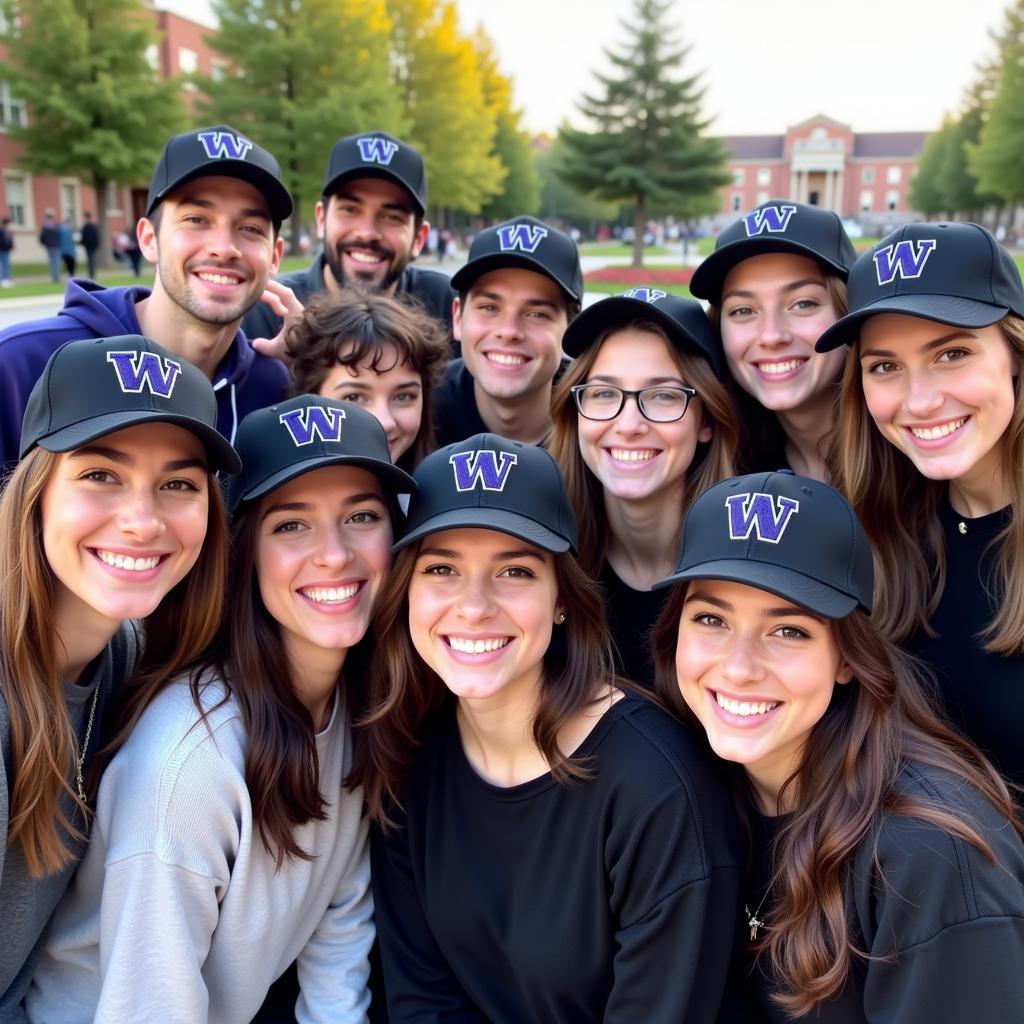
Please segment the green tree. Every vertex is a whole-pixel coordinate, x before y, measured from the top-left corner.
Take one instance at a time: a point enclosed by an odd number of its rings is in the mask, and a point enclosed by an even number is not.
[[[479,57],[472,40],[459,32],[456,8],[449,0],[388,0],[388,9],[394,23],[392,63],[404,109],[410,123],[408,139],[422,151],[427,166],[431,204],[439,208],[447,207],[478,214],[486,202],[500,192],[506,172],[495,150],[496,118],[485,96]]]
[[[4,71],[13,91],[25,101],[29,117],[26,126],[9,128],[12,136],[26,147],[18,163],[35,174],[76,175],[95,189],[97,200],[97,225],[101,236],[100,265],[109,265],[107,214],[110,185],[132,183],[150,176],[166,138],[184,126],[179,82],[161,81],[145,59],[146,46],[156,41],[151,12],[138,0],[33,0],[29,15],[8,38],[8,61]]]
[[[291,251],[298,252],[300,229],[320,192],[330,151],[337,139],[366,129],[384,130],[402,136],[408,124],[390,73],[390,20],[383,0],[215,0],[214,7],[221,30],[208,41],[226,58],[231,70],[219,80],[203,79],[199,82],[208,99],[200,106],[207,120],[225,122],[245,131],[272,152],[279,161],[295,206]]]
[[[482,215],[489,221],[501,221],[525,214],[537,214],[540,203],[540,184],[536,166],[533,142],[521,126],[521,112],[513,107],[513,86],[510,78],[500,72],[490,39],[479,29],[475,41],[482,76],[484,97],[491,109],[496,123],[494,150],[506,172],[502,190],[483,206]]]
[[[929,136],[919,158],[915,175],[910,184],[908,198],[912,208],[922,213],[929,219],[950,210],[942,181],[947,164],[954,158],[951,151],[959,142],[958,121],[946,116],[940,129]]]
[[[633,203],[635,236],[633,266],[642,266],[644,233],[648,211],[678,209],[687,217],[712,206],[717,190],[729,182],[725,169],[728,155],[720,141],[704,135],[709,123],[700,115],[703,96],[699,75],[679,77],[690,49],[679,44],[667,20],[671,0],[636,0],[634,14],[622,26],[627,39],[621,51],[605,51],[613,69],[610,75],[595,75],[602,88],[601,95],[586,95],[578,107],[594,128],[591,132],[569,129],[562,133],[567,152],[557,171],[572,186],[608,200],[629,200]]]
[[[538,140],[536,163],[541,189],[540,216],[545,220],[554,222],[561,221],[567,222],[593,235],[599,224],[613,222],[618,218],[619,204],[613,201],[599,199],[579,191],[564,181],[554,170],[564,159],[565,144],[559,134],[553,140],[545,137]]]

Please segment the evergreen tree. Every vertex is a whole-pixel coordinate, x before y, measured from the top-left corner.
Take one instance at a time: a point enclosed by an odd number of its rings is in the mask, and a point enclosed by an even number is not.
[[[540,218],[552,222],[567,222],[591,234],[595,233],[599,224],[616,221],[619,211],[619,204],[613,201],[603,200],[579,191],[564,181],[554,170],[564,161],[565,145],[562,136],[563,126],[559,135],[552,139],[541,137],[535,162],[541,187]]]
[[[383,0],[215,0],[214,9],[220,24],[219,33],[210,37],[211,44],[228,60],[231,70],[220,80],[201,79],[200,86],[209,98],[202,106],[206,120],[228,123],[246,132],[277,157],[295,205],[291,251],[298,252],[300,230],[320,193],[329,154],[338,138],[364,130],[383,130],[402,136],[408,124],[390,73],[390,21]]]
[[[8,60],[4,72],[13,92],[25,101],[28,112],[27,125],[10,127],[11,136],[26,147],[18,163],[35,174],[76,175],[94,188],[97,199],[97,221],[101,242],[98,257],[101,266],[109,265],[107,214],[110,186],[149,179],[167,137],[183,128],[184,116],[178,81],[161,81],[145,59],[146,47],[156,41],[151,14],[139,0],[33,0],[30,11],[8,38]]]
[[[942,180],[945,167],[953,155],[950,151],[958,144],[957,121],[946,116],[939,131],[930,134],[919,157],[915,174],[909,186],[908,199],[911,207],[931,219],[949,210]]]
[[[635,236],[633,266],[642,266],[644,232],[649,211],[679,209],[688,217],[713,205],[716,191],[729,182],[725,169],[728,155],[720,141],[704,135],[709,123],[700,115],[703,96],[699,75],[679,77],[690,48],[680,47],[667,20],[671,0],[636,0],[635,12],[623,28],[627,39],[621,51],[605,51],[614,71],[610,75],[595,75],[602,88],[602,95],[586,95],[578,107],[595,131],[569,130],[562,133],[567,153],[557,172],[572,186],[608,200],[629,200],[633,203]]]

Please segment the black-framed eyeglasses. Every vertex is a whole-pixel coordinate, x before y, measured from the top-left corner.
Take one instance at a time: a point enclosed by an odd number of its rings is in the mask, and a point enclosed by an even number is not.
[[[571,389],[579,413],[586,418],[601,421],[613,419],[619,415],[627,399],[632,398],[636,401],[641,415],[650,421],[663,423],[678,421],[685,415],[690,401],[697,395],[697,390],[687,386],[654,386],[638,390],[626,390],[612,385],[592,383],[575,385]]]

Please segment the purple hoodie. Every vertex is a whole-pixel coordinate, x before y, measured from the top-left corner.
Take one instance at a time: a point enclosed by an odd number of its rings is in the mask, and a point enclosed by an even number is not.
[[[87,279],[71,279],[67,285],[64,306],[55,316],[14,325],[0,332],[0,460],[7,469],[19,459],[22,420],[29,395],[52,353],[68,342],[83,339],[142,333],[135,311],[135,304],[150,294],[148,289],[137,287],[105,288]],[[256,353],[240,329],[212,381],[218,400],[217,429],[232,443],[240,420],[250,412],[278,402],[286,396],[289,380],[288,370],[281,361]]]

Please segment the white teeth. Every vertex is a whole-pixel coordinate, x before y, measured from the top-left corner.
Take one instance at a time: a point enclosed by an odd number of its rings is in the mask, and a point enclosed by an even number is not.
[[[233,285],[239,283],[238,277],[206,272],[198,272],[200,279],[211,283],[223,285]]]
[[[336,587],[325,588],[315,587],[302,589],[301,593],[310,600],[316,603],[333,604],[340,603],[353,597],[359,591],[360,583],[355,583],[344,587]]]
[[[757,364],[760,371],[770,375],[781,375],[792,371],[800,367],[806,361],[802,359],[793,359],[785,361],[771,363],[761,362]]]
[[[511,641],[507,637],[483,639],[476,640],[451,636],[445,637],[450,647],[462,653],[473,654],[480,654],[496,650],[504,647]]]
[[[488,352],[487,358],[501,365],[516,366],[524,364],[527,360],[523,356],[493,352]]]
[[[932,427],[922,428],[911,427],[910,430],[914,436],[924,440],[932,440],[941,438],[950,435],[964,425],[968,417],[964,417],[957,420],[944,424]]]
[[[101,561],[111,566],[132,571],[145,571],[156,567],[160,561],[159,556],[142,557],[136,558],[104,550],[97,550],[97,554]]]
[[[349,249],[346,253],[355,261],[368,264],[382,262],[382,258],[379,254]]]
[[[658,452],[652,449],[630,449],[612,448],[608,450],[613,460],[623,462],[632,462],[647,461],[653,458]]]
[[[764,714],[778,706],[778,702],[759,702],[737,701],[716,692],[716,700],[722,708],[733,714],[745,717]]]

